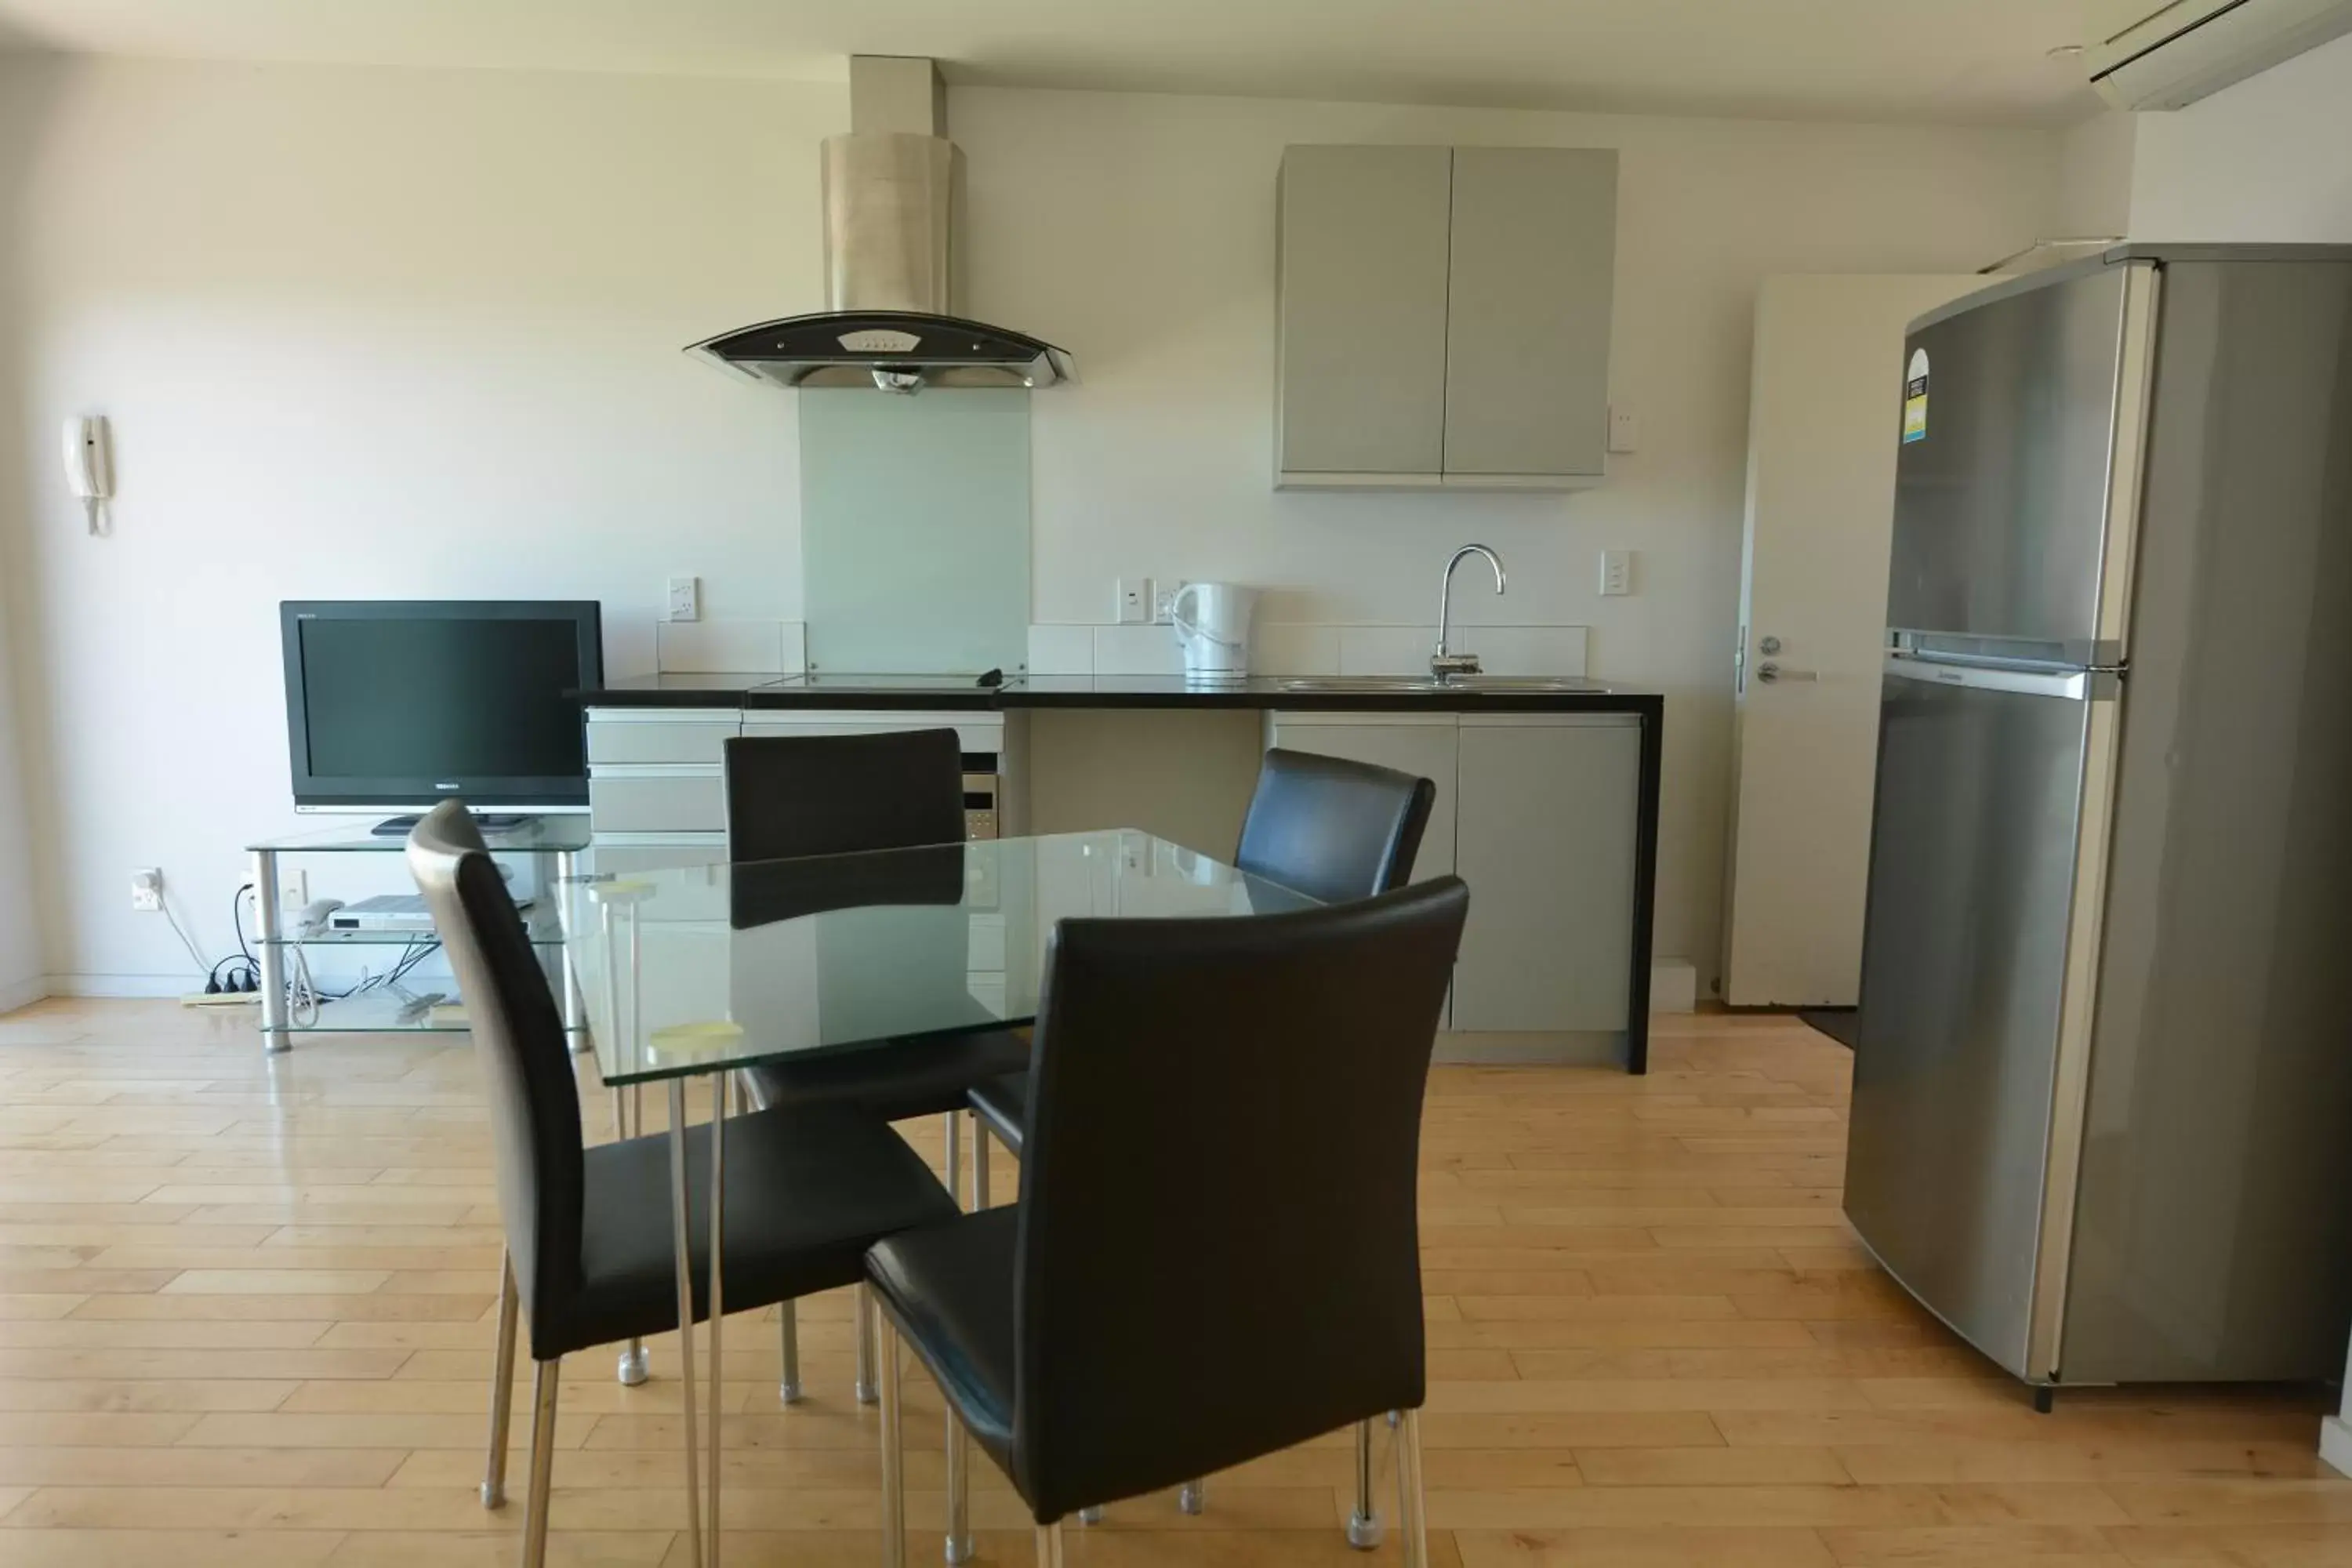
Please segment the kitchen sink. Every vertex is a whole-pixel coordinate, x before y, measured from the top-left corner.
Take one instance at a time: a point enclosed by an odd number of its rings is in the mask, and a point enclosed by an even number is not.
[[[1387,677],[1324,677],[1286,679],[1282,682],[1283,690],[1304,693],[1438,694],[1453,691],[1526,692],[1529,693],[1600,691],[1605,689],[1597,683],[1579,678],[1508,676],[1475,674],[1444,678]]]

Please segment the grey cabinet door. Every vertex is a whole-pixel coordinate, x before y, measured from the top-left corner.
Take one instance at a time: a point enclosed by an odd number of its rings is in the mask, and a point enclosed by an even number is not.
[[[1603,1032],[1625,1028],[1628,1012],[1640,747],[1639,721],[1622,715],[1468,715],[1460,721],[1454,865],[1473,892],[1455,973],[1452,1027],[1462,1032]]]
[[[1451,217],[1451,304],[1447,329],[1444,468],[1446,475],[1601,477],[1604,468],[1615,233],[1616,153],[1605,150],[1465,147],[1454,152]]]
[[[1286,150],[1280,176],[1277,468],[1285,475],[1424,476],[1433,484],[1440,469],[1444,424],[1450,149],[1411,146],[1294,146]]]

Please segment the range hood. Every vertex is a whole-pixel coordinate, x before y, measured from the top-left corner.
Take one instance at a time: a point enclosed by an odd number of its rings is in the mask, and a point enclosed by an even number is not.
[[[945,89],[932,60],[862,55],[850,59],[852,131],[822,143],[827,310],[739,328],[688,349],[753,381],[783,386],[869,386],[906,395],[928,386],[1044,386],[1076,378],[1075,363],[1066,351],[1029,335],[967,319],[961,313],[954,232],[962,201],[961,153],[945,136]]]

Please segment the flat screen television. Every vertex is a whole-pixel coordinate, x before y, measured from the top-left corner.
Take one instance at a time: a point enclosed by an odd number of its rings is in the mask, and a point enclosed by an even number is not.
[[[602,683],[600,605],[593,601],[289,601],[280,605],[292,789],[297,810],[351,811],[425,807],[454,795],[478,809],[539,811],[583,808],[588,799],[580,690]]]

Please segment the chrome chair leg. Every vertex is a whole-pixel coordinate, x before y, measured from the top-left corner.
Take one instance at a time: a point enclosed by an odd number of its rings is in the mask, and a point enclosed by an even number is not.
[[[512,1385],[518,1324],[519,1299],[510,1254],[503,1255],[489,1416],[488,1445],[485,1478],[480,1489],[481,1502],[486,1509],[498,1509],[505,1504],[504,1483],[509,1440]]]
[[[990,1179],[990,1145],[992,1135],[982,1120],[975,1113],[973,1118],[972,1183],[972,1198],[971,1207],[974,1213],[991,1207]]]
[[[1399,1492],[1399,1524],[1406,1568],[1427,1568],[1428,1560],[1419,1409],[1402,1412],[1397,1438],[1397,1464]]]
[[[959,1566],[971,1561],[974,1553],[970,1520],[970,1440],[965,1426],[951,1407],[946,1415],[948,1523],[944,1549],[945,1563]]]
[[[1369,1420],[1358,1423],[1355,1431],[1355,1468],[1356,1500],[1354,1509],[1346,1524],[1346,1539],[1350,1546],[1366,1552],[1379,1547],[1383,1532],[1374,1496],[1373,1424]]]
[[[898,1332],[894,1327],[886,1333],[880,1351],[882,1375],[879,1392],[881,1405],[882,1531],[886,1568],[906,1568],[904,1503],[903,1436],[899,1370],[900,1349]],[[861,1321],[864,1317],[864,1289],[861,1285]]]
[[[961,1194],[961,1146],[962,1117],[959,1112],[951,1110],[944,1114],[944,1183],[951,1200],[963,1206]]]
[[[803,1394],[797,1326],[797,1302],[792,1299],[780,1303],[780,1335],[782,1357],[782,1373],[779,1391],[781,1402],[787,1405],[799,1403]]]
[[[534,1404],[530,1461],[530,1468],[524,1524],[523,1568],[541,1568],[545,1561],[551,1494],[553,1444],[559,1393],[560,1359],[534,1363]]]
[[[616,1380],[625,1386],[635,1387],[644,1385],[649,1379],[649,1352],[642,1339],[634,1338],[627,1342],[619,1355],[616,1369]]]
[[[1204,1511],[1204,1482],[1199,1479],[1183,1484],[1179,1492],[1178,1504],[1181,1513],[1198,1516]]]
[[[1052,1525],[1040,1525],[1036,1527],[1036,1542],[1038,1568],[1065,1568],[1065,1559],[1062,1527],[1058,1521]]]
[[[854,1309],[856,1331],[856,1366],[855,1394],[859,1404],[874,1404],[877,1397],[877,1385],[876,1378],[876,1310],[870,1288],[861,1282],[857,1287]]]
[[[1080,1509],[1076,1516],[1082,1525],[1091,1526],[1101,1523],[1104,1516],[1104,1509],[1099,1506]]]

